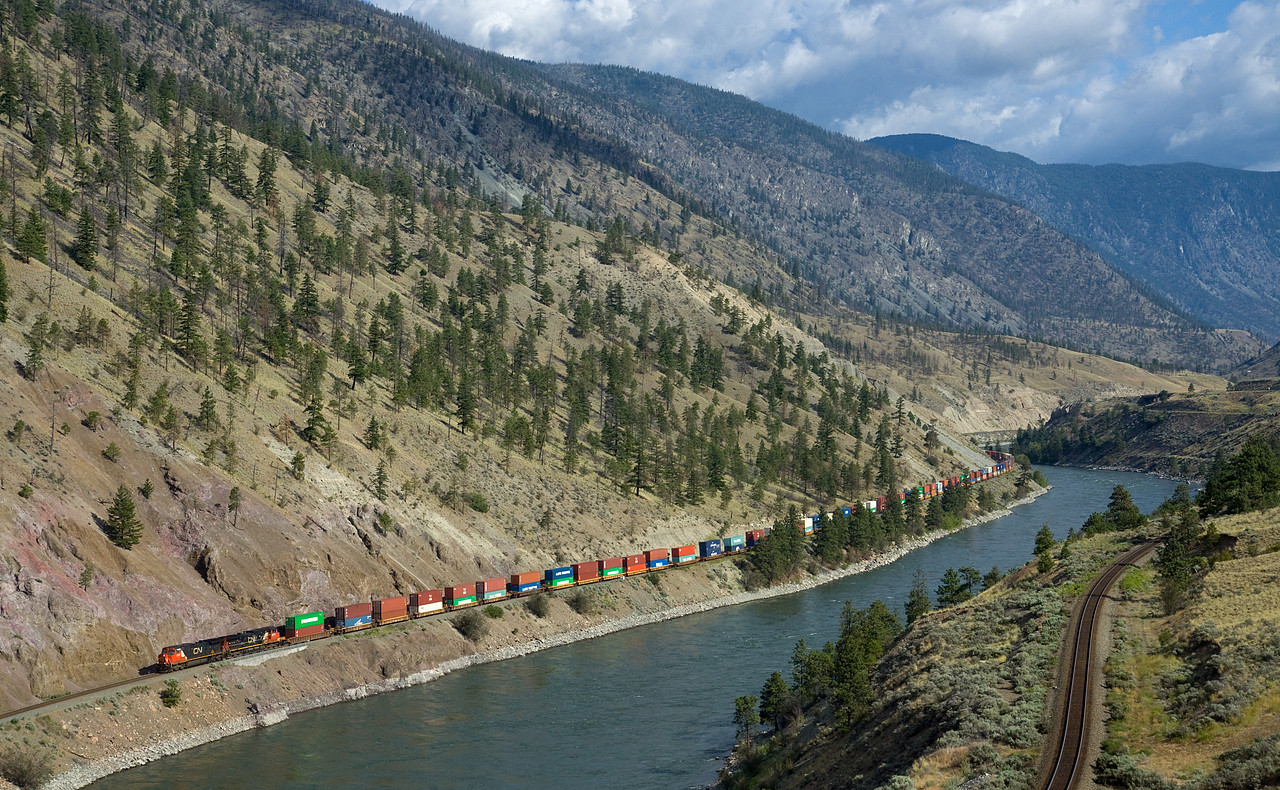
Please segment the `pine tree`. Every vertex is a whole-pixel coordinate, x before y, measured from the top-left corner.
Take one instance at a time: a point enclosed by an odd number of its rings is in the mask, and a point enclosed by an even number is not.
[[[33,205],[29,208],[26,220],[17,232],[16,249],[19,257],[24,263],[33,258],[43,263],[46,259],[47,250],[46,239],[46,225],[38,207]]]
[[[389,481],[389,476],[386,467],[385,460],[380,459],[379,464],[375,473],[374,484],[374,491],[376,496],[381,500],[387,499],[387,485]]]
[[[203,391],[198,416],[196,421],[197,425],[201,430],[208,431],[216,430],[219,426],[216,401],[210,388],[206,385]]]
[[[382,429],[375,416],[372,416],[363,438],[366,444],[370,449],[376,450],[381,448],[383,440]]]
[[[135,504],[127,489],[120,484],[111,505],[108,507],[105,531],[110,540],[116,545],[125,549],[131,548],[140,541],[143,525],[136,515]]]
[[[914,574],[913,583],[905,607],[905,612],[908,626],[915,622],[918,618],[928,612],[932,606],[927,589],[923,571],[918,569]]]
[[[939,606],[951,606],[968,600],[971,596],[966,590],[965,585],[959,573],[953,568],[948,568],[936,590],[937,601]]]
[[[306,441],[314,443],[323,439],[329,431],[329,426],[323,414],[323,399],[317,396],[311,399],[306,407],[307,421],[302,433],[303,437]]]
[[[73,246],[72,257],[74,261],[84,269],[90,271],[94,269],[98,252],[98,244],[96,224],[89,206],[85,205],[80,215],[77,227],[77,234]]]
[[[23,374],[28,380],[33,380],[45,364],[44,350],[48,341],[49,327],[47,314],[42,312],[35,318],[31,330],[27,335],[28,345],[28,353],[23,366]]]

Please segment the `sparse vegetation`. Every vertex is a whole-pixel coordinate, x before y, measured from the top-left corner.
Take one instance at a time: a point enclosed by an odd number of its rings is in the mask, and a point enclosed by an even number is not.
[[[6,743],[0,746],[0,777],[24,790],[33,790],[51,779],[54,773],[53,752],[47,748],[26,744]]]
[[[483,611],[485,615],[491,619],[501,619],[504,615],[504,611],[502,607],[495,605],[491,605],[484,607]]]
[[[526,599],[525,606],[528,611],[539,618],[545,618],[550,612],[550,595],[540,594]]]
[[[181,703],[182,697],[182,689],[177,680],[170,679],[165,681],[165,686],[160,692],[160,699],[166,708],[172,708],[176,707]]]
[[[487,618],[480,612],[474,609],[469,609],[453,617],[452,625],[464,637],[473,642],[479,642],[488,631]]]

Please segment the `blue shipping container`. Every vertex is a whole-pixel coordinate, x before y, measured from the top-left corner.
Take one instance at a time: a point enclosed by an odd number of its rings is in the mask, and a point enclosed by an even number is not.
[[[350,628],[372,624],[372,615],[364,615],[362,616],[346,618],[343,624],[343,628]]]
[[[704,558],[718,556],[722,553],[722,546],[721,541],[717,539],[705,541],[699,542],[699,555]]]
[[[572,581],[573,577],[573,569],[571,565],[563,567],[548,569],[544,574],[544,579],[555,581],[567,579]]]
[[[667,567],[670,563],[669,558],[662,558],[660,559],[656,559],[649,561],[647,567],[653,569],[651,568]]]
[[[536,581],[517,586],[508,584],[508,590],[513,593],[521,593],[539,590],[541,586],[541,582]]]
[[[852,507],[842,507],[841,510],[843,516],[848,517],[852,515]]]

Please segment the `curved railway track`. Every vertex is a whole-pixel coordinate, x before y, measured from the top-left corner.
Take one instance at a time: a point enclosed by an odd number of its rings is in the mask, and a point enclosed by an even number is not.
[[[1122,555],[1103,571],[1088,588],[1081,608],[1074,622],[1069,636],[1070,652],[1066,657],[1070,668],[1059,724],[1061,736],[1044,788],[1048,790],[1070,790],[1076,787],[1085,776],[1090,734],[1090,705],[1092,701],[1092,674],[1101,607],[1111,588],[1125,571],[1154,549],[1156,543],[1151,542],[1139,546]]]

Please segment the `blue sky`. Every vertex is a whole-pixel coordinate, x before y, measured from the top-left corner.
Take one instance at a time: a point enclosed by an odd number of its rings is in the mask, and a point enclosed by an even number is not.
[[[1280,171],[1280,2],[1172,2],[1156,0],[685,0],[375,0],[381,7],[415,16],[445,34],[477,46],[532,60],[624,64],[738,92],[860,139],[909,131],[944,134],[1023,154],[1037,161],[1139,164],[1186,161]]]

